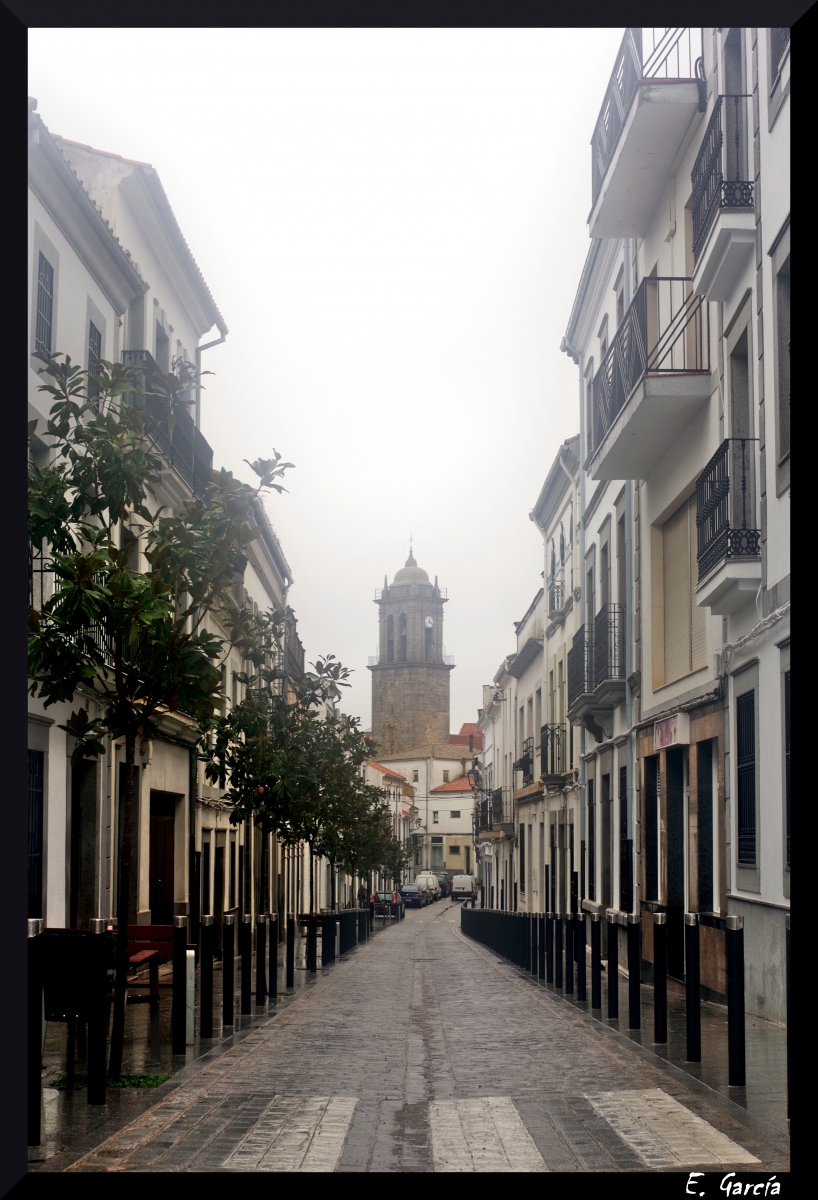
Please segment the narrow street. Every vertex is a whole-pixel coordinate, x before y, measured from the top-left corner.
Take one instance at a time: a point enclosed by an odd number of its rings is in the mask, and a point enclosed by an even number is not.
[[[442,901],[383,932],[327,971],[277,1015],[221,1056],[203,1059],[182,1081],[171,1080],[156,1093],[157,1103],[91,1151],[62,1154],[42,1165],[44,1171],[545,1171],[736,1170],[769,1173],[788,1170],[787,1137],[721,1095],[660,1061],[535,983],[460,934],[460,906]]]

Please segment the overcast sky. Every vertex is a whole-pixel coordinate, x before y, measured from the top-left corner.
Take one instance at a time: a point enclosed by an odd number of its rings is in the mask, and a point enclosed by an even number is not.
[[[416,560],[448,590],[443,641],[457,664],[452,674],[451,730],[476,719],[482,688],[516,644],[514,630],[541,583],[542,545],[529,515],[560,442],[578,432],[577,368],[559,350],[588,246],[586,219],[591,205],[590,139],[623,30],[30,30],[30,92],[52,133],[153,164],[230,331],[227,342],[204,355],[215,377],[206,381],[201,425],[219,463],[251,480],[243,461],[277,449],[295,464],[287,494],[267,502],[295,580],[290,596],[309,661],[331,651],[355,671],[344,707],[369,725],[371,709],[367,656],[377,653],[376,589],[405,562],[412,533]]]

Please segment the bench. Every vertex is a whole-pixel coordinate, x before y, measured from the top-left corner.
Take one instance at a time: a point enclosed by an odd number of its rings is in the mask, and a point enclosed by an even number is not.
[[[170,925],[128,925],[128,956],[129,966],[136,969],[147,964],[150,972],[148,980],[132,979],[127,980],[127,988],[149,987],[152,995],[155,987],[172,987],[172,981],[158,981],[158,968],[160,960],[172,958],[174,926]],[[130,1002],[148,1002],[149,997],[133,997]],[[187,944],[186,949],[196,951],[196,944]],[[113,922],[113,931],[117,932],[117,925]],[[153,978],[156,974],[155,984]]]

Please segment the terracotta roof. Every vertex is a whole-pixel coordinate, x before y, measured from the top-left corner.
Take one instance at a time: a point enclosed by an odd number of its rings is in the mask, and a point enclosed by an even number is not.
[[[474,751],[482,750],[482,734],[476,733],[462,734],[454,734],[450,735],[449,743],[452,745],[468,747],[470,739],[473,739],[473,747]]]
[[[468,746],[446,743],[414,747],[402,752],[380,757],[383,762],[396,761],[404,763],[416,760],[434,759],[455,760],[468,760],[471,756],[468,751]]]
[[[369,760],[368,765],[388,776],[406,781],[406,777],[398,772],[390,768],[384,766],[374,760]]]
[[[467,735],[477,733],[477,724],[475,723],[467,722],[462,724],[459,733],[461,735]]]
[[[467,792],[471,793],[473,789],[473,783],[469,781],[468,776],[460,776],[443,784],[431,789],[430,794],[443,793],[462,793]]]

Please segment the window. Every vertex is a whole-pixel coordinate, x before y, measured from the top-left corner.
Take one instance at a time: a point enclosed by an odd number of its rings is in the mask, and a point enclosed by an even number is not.
[[[37,296],[35,350],[50,356],[52,350],[53,290],[54,272],[53,267],[40,251],[39,256]]]
[[[157,320],[155,337],[156,341],[156,352],[155,357],[157,365],[160,371],[166,374],[170,372],[170,345],[169,338],[162,325]]]
[[[394,660],[394,617],[390,614],[387,618],[386,629],[387,645],[386,643],[387,662],[391,664]]]
[[[619,822],[620,844],[620,890],[619,907],[622,912],[630,912],[633,906],[632,867],[632,841],[628,839],[627,765],[619,767]]]
[[[552,538],[551,545],[550,568],[549,575],[550,579],[554,579],[556,572],[556,553],[554,540]]]
[[[744,865],[756,865],[756,766],[755,743],[755,690],[738,695],[736,705],[738,823],[738,863]]]
[[[439,823],[439,812],[437,811],[433,811],[432,816],[433,823]]]
[[[710,740],[696,743],[697,780],[698,868],[698,907],[700,912],[712,912],[714,908],[713,832],[713,744]]]
[[[644,810],[645,832],[645,899],[658,902],[658,818],[659,796],[661,784],[658,755],[645,758],[645,793]]]
[[[599,329],[598,335],[600,344],[600,362],[605,357],[608,347],[608,319],[606,314]]]
[[[407,662],[407,618],[405,613],[401,613],[399,617],[398,648],[398,661],[403,662]]]
[[[526,831],[526,826],[521,823],[519,827],[519,891],[524,894],[526,889],[526,841],[525,837]]]
[[[592,627],[596,609],[595,577],[593,565],[587,570],[586,577],[587,614],[586,619],[589,628]]]
[[[789,253],[776,275],[774,296],[776,325],[776,369],[778,424],[778,463],[782,463],[790,453],[790,274]]]
[[[449,780],[449,771],[444,769],[443,774],[443,782],[448,784]]]
[[[437,844],[438,845],[442,845],[443,841],[443,836],[432,836],[431,841],[433,845]]]
[[[560,527],[560,537],[559,541],[560,555],[560,562],[563,566],[565,559],[565,537],[563,524],[561,522]]]
[[[451,845],[450,843],[449,848],[449,854],[453,856],[459,856],[462,848],[458,845]]]
[[[413,769],[412,776],[413,774],[412,782],[416,784],[419,780],[419,773],[418,769]]]
[[[93,321],[89,321],[88,354],[88,370],[93,373],[97,372],[99,368],[99,363],[102,353],[102,340],[101,333],[97,328]],[[94,386],[89,384],[88,391],[88,395],[89,399],[95,399],[98,393],[98,389]],[[94,411],[98,412],[98,408],[95,404]]]
[[[452,810],[450,813],[450,817],[454,819],[459,819],[461,815],[460,810]]]
[[[662,531],[663,590],[664,596],[664,684],[669,683],[706,666],[706,641],[705,610],[697,605],[695,592],[698,575],[697,552],[696,500],[692,496],[664,525]]]
[[[626,600],[626,555],[625,532],[625,518],[624,514],[617,520],[616,548],[617,560],[617,602],[624,607]]]
[[[618,328],[622,321],[624,316],[624,266],[620,268],[614,285],[614,289],[616,300],[616,324]]]

